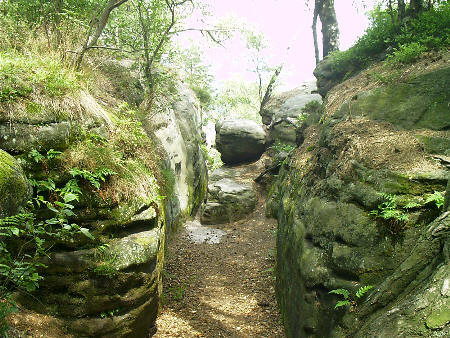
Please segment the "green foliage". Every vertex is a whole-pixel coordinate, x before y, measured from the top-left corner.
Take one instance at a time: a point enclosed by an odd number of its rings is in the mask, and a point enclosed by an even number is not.
[[[212,171],[216,169],[221,167],[223,164],[220,153],[215,148],[209,147],[204,144],[200,144],[201,150],[202,150],[206,160],[207,166],[209,171]]]
[[[182,284],[173,287],[169,287],[168,290],[168,292],[173,299],[177,301],[179,301],[183,299],[186,291],[186,286],[184,283],[180,283]]]
[[[100,316],[102,318],[109,318],[107,317],[111,318],[118,314],[120,311],[121,310],[117,308],[115,309],[114,309],[107,311],[101,313]]]
[[[370,215],[381,218],[385,220],[397,221],[398,222],[403,222],[403,223],[408,221],[408,216],[404,211],[397,207],[396,196],[389,194],[383,194],[384,201],[380,204],[379,204],[377,209],[369,212]]]
[[[360,298],[364,296],[368,291],[374,287],[373,285],[368,285],[366,286],[360,287],[356,293],[357,294],[355,294],[357,298]]]
[[[226,81],[219,90],[215,98],[213,107],[215,111],[210,114],[210,118],[216,121],[225,119],[240,118],[253,120],[259,123],[261,120],[259,113],[258,86],[254,83],[249,83],[241,79],[233,79],[235,80]]]
[[[114,265],[109,261],[102,263],[93,269],[93,272],[99,276],[103,276],[106,277],[111,278],[115,277],[118,273],[117,269],[114,266]]]
[[[39,55],[26,55],[13,51],[2,51],[0,55],[0,102],[12,102],[22,98],[28,98],[33,92],[42,95],[47,95],[51,97],[61,96],[73,91],[79,87],[78,80],[79,75],[71,71],[65,69],[62,64],[51,57]]]
[[[398,22],[395,10],[393,22],[388,10],[382,10],[380,6],[376,8],[370,13],[371,24],[364,35],[350,48],[345,51],[332,53],[330,56],[333,70],[345,78],[357,71],[366,67],[381,56],[387,51],[392,54],[389,58],[396,64],[406,64],[415,61],[424,51],[434,49],[444,49],[449,47],[450,43],[450,6],[446,1],[437,7],[423,12],[416,18],[409,18],[407,22]]]
[[[277,153],[284,152],[288,153],[292,151],[292,150],[296,148],[293,145],[289,144],[285,144],[277,141],[277,142],[268,148],[273,150]]]
[[[395,64],[409,64],[415,62],[427,49],[427,47],[417,42],[411,42],[413,43],[403,44],[398,47],[399,48],[394,48],[393,54],[388,57],[388,60]]]
[[[47,255],[55,243],[74,243],[75,236],[85,236],[91,240],[95,239],[87,229],[69,221],[75,216],[73,203],[79,200],[82,192],[78,184],[79,177],[86,180],[97,189],[100,187],[100,181],[104,181],[109,176],[114,174],[112,170],[102,169],[92,172],[75,168],[70,171],[73,177],[62,186],[58,186],[55,181],[50,175],[49,165],[60,158],[61,152],[51,149],[44,154],[36,150],[32,150],[27,157],[34,165],[40,165],[47,177],[41,179],[28,179],[34,188],[34,195],[27,205],[26,212],[0,219],[0,266],[0,326],[2,330],[6,330],[5,317],[15,309],[15,305],[10,295],[15,291],[31,292],[39,288],[39,282],[44,278],[39,274],[39,270],[46,267],[41,263],[41,258]],[[41,218],[37,215],[46,215]]]
[[[98,190],[101,182],[105,182],[107,177],[118,174],[111,169],[105,168],[101,168],[93,172],[86,170],[77,168],[73,168],[68,172],[75,178],[80,177],[87,181]],[[73,192],[77,190],[77,186],[75,186],[75,181],[68,181],[71,182],[65,190]]]
[[[432,194],[428,194],[416,200],[412,201],[407,201],[403,206],[399,206],[397,202],[397,197],[393,195],[389,194],[382,194],[384,201],[378,205],[377,209],[370,211],[368,215],[371,215],[389,222],[391,224],[400,225],[404,225],[408,220],[408,216],[406,212],[412,209],[417,209],[431,205],[439,209],[443,206],[445,198],[444,193],[436,191]]]
[[[363,297],[368,291],[374,287],[375,286],[369,285],[366,286],[363,286],[358,289],[354,295],[349,291],[346,289],[336,289],[329,291],[329,294],[335,294],[340,296],[344,299],[337,301],[337,303],[336,303],[334,308],[336,309],[340,307],[347,306],[355,307],[357,304],[357,299],[359,299]]]
[[[334,289],[329,292],[329,294],[334,294],[341,295],[345,298],[343,299],[348,299],[350,295],[350,292],[348,290],[344,289]]]
[[[302,109],[301,112],[297,118],[298,122],[301,124],[305,123],[309,126],[315,124],[319,122],[322,114],[323,108],[322,104],[319,101],[316,100],[308,102]]]
[[[432,194],[428,194],[426,197],[424,204],[433,203],[433,201],[438,209],[442,207],[444,205],[445,197],[441,192],[436,191]]]

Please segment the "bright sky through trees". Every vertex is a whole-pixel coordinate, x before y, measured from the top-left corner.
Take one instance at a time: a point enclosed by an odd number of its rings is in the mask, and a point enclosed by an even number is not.
[[[282,84],[281,89],[290,89],[296,87],[303,81],[311,78],[315,63],[311,26],[312,22],[312,8],[308,9],[304,0],[208,0],[211,10],[214,19],[232,16],[248,23],[248,27],[261,31],[265,36],[270,47],[267,55],[269,63],[276,65],[284,62],[284,68],[280,77]],[[205,61],[211,65],[212,73],[218,82],[232,78],[241,77],[245,79],[252,80],[255,75],[248,71],[251,67],[248,63],[248,58],[245,43],[236,38],[223,44],[226,48],[217,46],[205,51]],[[363,9],[356,9],[350,0],[335,0],[335,4],[341,36],[341,49],[346,49],[354,43],[358,36],[362,35],[367,26],[368,22]],[[198,39],[198,36],[191,36],[192,39]],[[319,21],[318,32],[321,29]]]

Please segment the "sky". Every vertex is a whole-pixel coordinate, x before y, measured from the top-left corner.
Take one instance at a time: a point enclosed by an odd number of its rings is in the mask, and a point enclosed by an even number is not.
[[[209,19],[210,22],[231,16],[246,22],[246,26],[263,33],[269,46],[266,56],[269,64],[276,65],[283,63],[283,70],[280,76],[281,90],[288,90],[296,87],[306,80],[313,78],[312,72],[315,66],[314,50],[311,27],[312,21],[312,9],[307,8],[304,0],[207,0],[212,15]],[[215,46],[203,49],[205,62],[211,65],[211,72],[217,83],[235,78],[242,78],[249,81],[256,81],[255,75],[249,71],[251,67],[248,54],[244,41],[237,37],[224,43],[225,47]],[[335,6],[340,32],[341,50],[347,49],[363,34],[368,25],[368,21],[362,9],[356,9],[350,0],[335,0]],[[185,35],[182,39],[190,38],[195,39],[199,37]],[[320,22],[318,22],[318,35],[320,38]]]

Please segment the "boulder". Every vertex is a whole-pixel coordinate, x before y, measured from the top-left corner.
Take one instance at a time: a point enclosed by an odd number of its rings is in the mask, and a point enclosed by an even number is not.
[[[32,190],[30,185],[25,175],[17,161],[10,155],[6,152],[0,149],[0,218],[17,214],[20,210],[30,198]]]
[[[335,86],[341,82],[345,74],[345,71],[343,72],[336,71],[333,67],[333,63],[331,62],[329,58],[324,58],[326,59],[321,60],[313,72],[313,73],[317,80],[317,89],[319,94],[324,98],[330,90]]]
[[[304,82],[301,86],[291,91],[279,94],[270,99],[260,112],[264,124],[268,126],[269,138],[275,142],[286,144],[296,144],[296,130],[310,114],[316,113],[309,110],[310,103],[316,101],[318,107],[322,102],[322,97],[316,92],[317,88],[314,81]]]
[[[219,168],[218,173],[212,173],[212,180],[208,186],[208,193],[207,202],[201,207],[201,223],[206,224],[218,224],[230,222],[238,220],[244,217],[254,210],[256,203],[256,196],[252,184],[248,182],[240,182],[237,177],[232,177],[230,173]]]
[[[216,125],[216,145],[217,149],[221,154],[222,161],[227,164],[236,164],[246,162],[251,162],[257,160],[265,150],[266,134],[262,126],[251,120],[226,120]]]

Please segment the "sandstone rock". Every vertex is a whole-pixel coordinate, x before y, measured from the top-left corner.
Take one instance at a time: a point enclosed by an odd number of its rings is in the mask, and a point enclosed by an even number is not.
[[[448,170],[443,162],[433,160],[429,153],[445,153],[444,145],[448,139],[448,109],[445,105],[449,98],[444,88],[448,86],[450,74],[448,68],[414,77],[414,84],[396,84],[374,89],[345,102],[340,109],[326,112],[322,126],[306,128],[304,145],[290,154],[289,166],[282,166],[277,184],[272,187],[268,204],[268,214],[278,217],[276,281],[276,290],[288,337],[318,336],[323,337],[404,337],[416,336],[439,337],[449,335],[449,301],[445,291],[450,272],[449,257],[450,238],[449,231],[450,213],[424,201],[434,191],[445,192],[448,180]],[[353,295],[361,286],[374,285],[374,289],[361,299],[356,299],[352,308],[333,309],[339,298],[328,294],[333,289],[345,288]],[[386,207],[384,193],[394,197],[396,204],[395,209],[408,214],[409,221],[403,224],[397,219],[376,218],[369,213]],[[422,138],[414,135],[433,137],[433,146],[421,146]],[[406,206],[410,203],[420,203],[414,210]],[[331,93],[339,100],[338,86]]]
[[[294,90],[280,94],[270,99],[261,112],[262,120],[264,124],[268,126],[269,134],[269,138],[274,141],[286,144],[296,144],[296,131],[301,124],[298,118],[303,115],[305,121],[310,112],[305,111],[305,107],[310,103],[315,101],[321,104],[322,100],[321,96],[315,92],[317,89],[314,81],[304,83]]]
[[[0,147],[9,152],[19,153],[28,152],[34,149],[49,149],[51,148],[60,150],[68,147],[70,138],[73,134],[72,128],[70,122],[64,120],[63,122],[53,123],[42,125],[23,124],[21,123],[0,125]]]
[[[175,95],[166,106],[170,110],[156,115],[149,111],[143,124],[148,135],[160,143],[163,148],[161,152],[161,165],[165,166],[162,170],[168,196],[159,199],[160,192],[151,168],[136,159],[136,168],[130,168],[126,182],[132,182],[137,192],[124,199],[115,199],[106,194],[102,195],[97,191],[84,191],[74,210],[77,216],[73,222],[87,227],[102,245],[91,249],[78,250],[79,243],[91,248],[93,242],[79,242],[76,237],[72,242],[63,243],[64,247],[42,261],[49,267],[40,273],[46,278],[32,296],[20,294],[19,301],[23,306],[58,317],[65,322],[69,332],[79,337],[147,337],[155,322],[162,288],[162,272],[166,237],[168,227],[177,225],[198,208],[206,193],[207,185],[207,171],[200,145],[198,105],[194,95],[187,88],[180,88],[180,95]],[[72,138],[64,138],[65,145],[71,146]],[[102,127],[101,123],[94,119],[93,127]],[[26,147],[14,147],[19,152],[27,151]],[[47,142],[40,133],[35,139]],[[65,126],[66,120],[54,122]],[[95,102],[91,102],[89,107],[97,107]],[[51,145],[49,140],[46,146]]]
[[[244,217],[254,210],[256,203],[256,196],[251,183],[245,182],[239,182],[237,178],[223,177],[230,175],[222,170],[222,172],[210,175],[217,179],[209,183],[208,188],[208,193],[207,202],[201,207],[201,222],[204,224],[217,224],[235,221]]]
[[[324,98],[330,90],[335,86],[340,83],[344,76],[346,71],[340,72],[333,69],[332,64],[328,58],[324,58],[326,59],[321,60],[315,69],[313,73],[317,80],[317,86],[319,94]]]
[[[154,134],[165,152],[164,167],[168,182],[172,180],[171,193],[166,199],[167,230],[170,231],[177,226],[184,217],[195,214],[206,195],[207,187],[207,166],[200,145],[202,141],[200,133],[200,112],[198,100],[193,92],[187,87],[183,85],[178,85],[178,96],[169,103],[165,103],[172,109],[155,113],[151,111],[145,121],[144,128],[150,133]]]
[[[265,150],[266,135],[263,128],[254,121],[246,120],[226,120],[216,125],[216,145],[217,149],[221,154],[222,161],[227,164],[235,164],[245,162],[249,162],[257,160]]]
[[[6,152],[0,149],[0,218],[17,214],[20,210],[30,198],[32,190],[30,185],[21,168],[17,161],[10,155]]]

